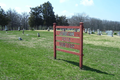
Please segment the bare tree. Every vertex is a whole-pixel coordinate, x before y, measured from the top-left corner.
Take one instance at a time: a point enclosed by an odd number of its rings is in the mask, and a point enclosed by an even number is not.
[[[28,30],[28,20],[29,14],[28,16],[27,12],[23,12],[22,15],[21,23],[22,27],[23,28],[27,30]]]

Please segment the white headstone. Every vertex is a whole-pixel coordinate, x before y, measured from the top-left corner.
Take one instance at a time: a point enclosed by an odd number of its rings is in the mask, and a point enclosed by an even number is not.
[[[98,30],[97,28],[97,35],[101,35],[100,32],[99,28]]]
[[[30,34],[25,34],[28,36]]]
[[[116,34],[119,36],[120,36],[120,31]]]
[[[111,30],[109,31],[107,31],[107,35],[113,37],[113,31]]]

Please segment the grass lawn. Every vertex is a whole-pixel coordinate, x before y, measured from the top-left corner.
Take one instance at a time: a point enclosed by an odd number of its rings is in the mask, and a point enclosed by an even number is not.
[[[84,33],[83,40],[83,52],[84,56],[83,57],[83,70],[80,70],[79,65],[79,56],[62,52],[58,51],[57,52],[57,58],[58,59],[54,60],[53,53],[53,32],[42,31],[38,30],[40,31],[26,31],[22,35],[22,31],[8,31],[8,34],[4,31],[0,31],[0,80],[120,80],[120,37],[117,36],[111,37],[105,35],[99,36],[95,34],[89,35]],[[39,32],[41,37],[37,37],[37,32]],[[20,37],[24,40],[20,41],[18,40],[18,37]],[[26,33],[27,34],[29,35],[27,37]],[[73,49],[68,49],[71,50]]]

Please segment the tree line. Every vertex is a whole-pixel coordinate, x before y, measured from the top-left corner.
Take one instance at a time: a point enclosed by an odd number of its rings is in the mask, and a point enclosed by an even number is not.
[[[9,30],[17,30],[19,26],[22,30],[23,28],[27,30],[30,29],[48,29],[46,28],[51,27],[51,29],[54,22],[55,22],[59,25],[69,25],[67,20],[66,16],[61,16],[55,15],[53,9],[52,5],[49,1],[47,2],[46,2],[43,4],[39,6],[33,7],[30,8],[30,13],[28,14],[25,12],[24,12],[21,14],[18,13],[13,9],[14,10],[10,9],[7,11],[6,12],[1,8],[3,10],[0,10],[0,23],[2,29],[1,29],[2,31],[5,27],[6,24]],[[1,16],[2,15],[6,20],[4,20]]]
[[[95,18],[92,18],[85,14],[86,13],[80,13],[82,14],[77,14],[72,16],[72,17],[68,19],[68,22],[70,26],[79,26],[79,22],[83,22],[84,24],[84,28],[89,28],[93,30],[95,30],[99,29],[103,31],[106,30],[111,30],[118,31],[119,30],[120,32],[120,22],[115,21],[103,20]]]
[[[39,29],[43,29],[52,28],[54,22],[58,24],[56,25],[67,26],[79,26],[79,22],[84,22],[84,28],[90,28],[96,30],[98,29],[103,30],[120,30],[120,22],[115,21],[103,20],[96,18],[89,17],[89,16],[84,13],[79,13],[72,16],[70,17],[72,18],[68,18],[65,16],[60,16],[56,14],[55,16],[52,5],[49,1],[44,3],[39,6],[33,7],[30,8],[30,12],[29,14],[26,12],[22,12],[24,13],[20,14],[14,10],[10,9],[6,11],[4,11],[0,6],[0,29],[3,30],[4,30],[6,24],[9,30],[17,30],[19,26],[22,30],[23,28],[27,30],[29,29],[33,29],[33,28],[38,30]]]

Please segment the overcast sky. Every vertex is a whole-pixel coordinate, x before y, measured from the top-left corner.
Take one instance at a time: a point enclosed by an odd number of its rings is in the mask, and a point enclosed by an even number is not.
[[[55,14],[62,15],[66,15],[67,17],[71,17],[73,15],[77,13],[83,13],[83,12],[87,14],[90,17],[98,18],[104,20],[102,19],[106,20],[119,21],[120,23],[120,0],[49,0],[50,3],[51,3],[54,8],[54,10]],[[14,9],[18,12],[20,13],[23,12],[28,12],[30,11],[30,7],[34,7],[38,6],[43,3],[48,1],[48,0],[0,0],[0,5],[5,11],[9,9],[9,8]]]

